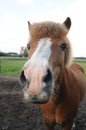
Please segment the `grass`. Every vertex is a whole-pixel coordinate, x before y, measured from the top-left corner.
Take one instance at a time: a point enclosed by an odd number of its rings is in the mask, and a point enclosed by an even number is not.
[[[0,62],[0,67],[1,65],[0,70],[0,75],[13,76],[19,76],[21,70],[23,66],[26,61],[27,60],[4,60]],[[86,62],[75,62],[79,64],[84,68],[85,72],[85,79],[86,77]]]
[[[85,74],[85,80],[86,78],[86,62],[76,62],[83,67]]]
[[[1,65],[0,72],[1,75],[14,76],[19,76],[21,70],[23,66],[26,61],[27,60],[3,60],[5,61],[1,61]]]

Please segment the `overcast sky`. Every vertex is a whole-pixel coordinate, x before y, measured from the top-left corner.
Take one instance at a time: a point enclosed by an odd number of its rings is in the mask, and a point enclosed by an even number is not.
[[[84,0],[0,0],[0,50],[6,52],[17,52],[19,53],[21,45],[22,46],[26,46],[26,45],[28,41],[28,36],[29,36],[27,23],[28,19],[31,23],[36,22],[49,20],[50,21],[60,22],[63,23],[66,18],[67,17],[69,16],[70,17],[72,21],[72,25],[68,36],[71,42],[73,50],[73,55],[76,56],[82,56],[86,57],[86,1]]]

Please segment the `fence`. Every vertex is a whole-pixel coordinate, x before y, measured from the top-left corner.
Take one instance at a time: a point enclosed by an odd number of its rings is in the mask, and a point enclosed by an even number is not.
[[[1,75],[2,67],[2,62],[4,62],[8,60],[9,61],[17,61],[26,60],[26,58],[24,57],[0,57],[0,73]],[[74,58],[74,61],[79,62],[86,62],[86,58]],[[16,62],[16,64],[17,64],[17,63]]]

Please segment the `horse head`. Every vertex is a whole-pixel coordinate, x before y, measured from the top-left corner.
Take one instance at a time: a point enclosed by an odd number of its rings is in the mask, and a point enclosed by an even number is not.
[[[71,48],[70,43],[67,37],[67,35],[71,26],[71,21],[69,17],[61,24],[62,23],[56,23],[48,21],[49,22],[43,22],[31,24],[32,23],[28,22],[28,26],[30,34],[30,38],[27,46],[30,50],[29,52],[29,56],[27,61],[24,65],[21,72],[20,79],[21,83],[24,88],[24,95],[26,100],[30,102],[37,103],[44,103],[48,102],[49,99],[52,94],[55,87],[55,82],[57,81],[59,82],[64,67],[69,67],[71,62]]]

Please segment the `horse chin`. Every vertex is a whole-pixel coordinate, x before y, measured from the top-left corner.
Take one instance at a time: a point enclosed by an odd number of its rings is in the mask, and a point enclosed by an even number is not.
[[[48,98],[47,100],[43,100],[33,101],[30,103],[39,104],[46,104],[49,100]]]
[[[43,99],[37,100],[33,99],[35,100],[31,99],[28,98],[26,101],[31,103],[38,104],[44,104],[48,102],[50,100],[48,99]]]

